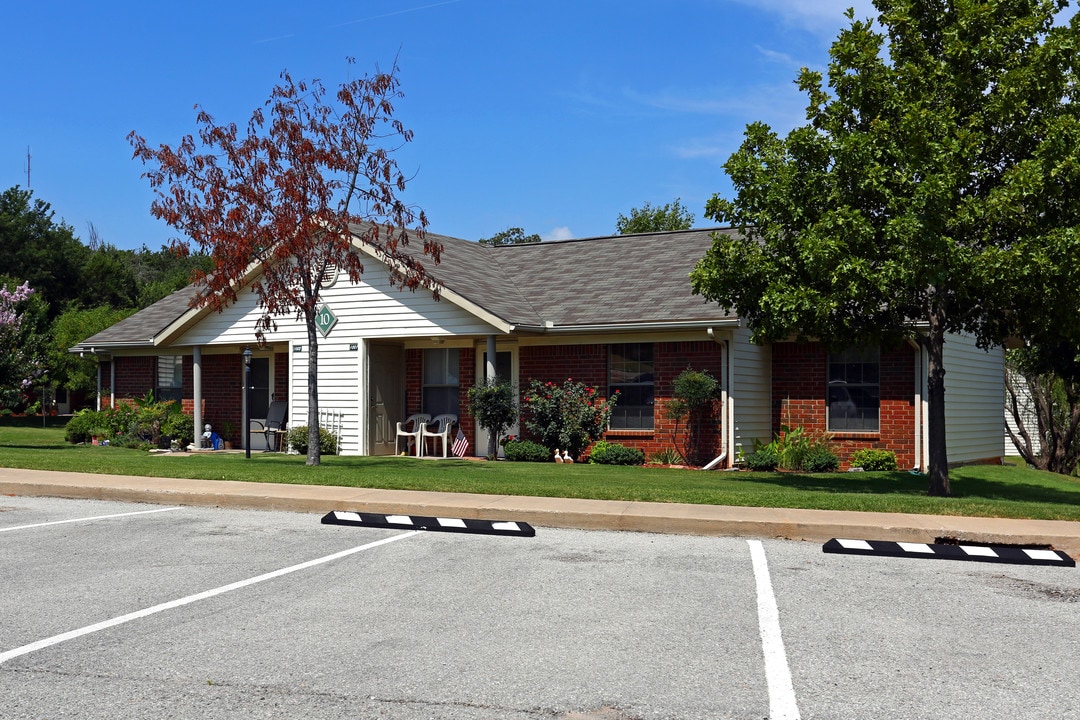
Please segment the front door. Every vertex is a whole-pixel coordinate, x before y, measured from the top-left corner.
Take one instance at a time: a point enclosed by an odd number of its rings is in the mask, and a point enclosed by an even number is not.
[[[519,381],[518,374],[517,351],[515,347],[511,350],[500,350],[495,353],[495,367],[496,375],[502,379],[508,380],[517,388]],[[486,455],[488,451],[489,435],[484,428],[476,427],[476,449],[478,455]],[[481,382],[487,380],[487,351],[479,351],[477,355],[477,377]],[[519,423],[515,422],[508,430],[504,431],[504,437],[511,435],[517,436],[520,434]],[[504,456],[504,447],[499,447],[496,452],[499,457]]]
[[[269,405],[272,399],[271,358],[255,356],[251,360],[251,371],[250,406],[248,410],[248,418],[259,423],[255,428],[265,426]],[[251,434],[252,450],[265,450],[265,437],[261,434]]]
[[[369,366],[369,395],[368,452],[372,455],[395,455],[396,437],[396,423],[403,419],[404,407],[404,350],[398,346],[382,344],[372,344],[369,348],[368,356]]]

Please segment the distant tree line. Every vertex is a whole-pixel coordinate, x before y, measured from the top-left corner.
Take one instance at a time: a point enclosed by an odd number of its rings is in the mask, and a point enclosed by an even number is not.
[[[138,250],[122,250],[101,239],[92,224],[88,228],[86,243],[76,235],[73,227],[57,219],[49,203],[34,197],[32,191],[15,186],[0,194],[0,287],[12,292],[25,283],[33,292],[13,305],[14,320],[0,331],[0,411],[39,411],[43,394],[48,398],[57,389],[92,395],[96,390],[95,362],[69,354],[66,349],[188,284],[195,268],[208,272],[213,266],[208,256],[196,253],[181,258],[164,247],[154,252],[144,245]]]

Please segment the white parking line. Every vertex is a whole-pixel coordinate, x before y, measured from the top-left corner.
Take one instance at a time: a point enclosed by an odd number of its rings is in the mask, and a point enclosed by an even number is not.
[[[791,675],[781,634],[778,611],[764,550],[761,541],[748,539],[756,585],[760,635],[762,641],[769,695],[769,720],[800,720],[800,715],[796,702]]]
[[[183,507],[167,507],[148,510],[106,515],[55,521],[11,527],[0,528],[0,532],[26,529],[70,523],[84,522],[146,514],[179,510]]]
[[[0,664],[20,656],[73,639],[165,611],[179,607],[322,564],[399,540],[420,534],[421,531],[412,531],[377,541],[254,577],[151,607],[28,644],[0,654]]]

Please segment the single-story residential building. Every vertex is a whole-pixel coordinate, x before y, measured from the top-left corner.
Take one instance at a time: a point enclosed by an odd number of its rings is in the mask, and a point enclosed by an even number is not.
[[[778,433],[782,424],[831,433],[843,463],[856,448],[877,447],[894,450],[902,467],[927,467],[927,359],[916,343],[833,352],[814,342],[751,343],[747,326],[726,310],[691,293],[688,274],[723,229],[698,229],[492,247],[452,237],[432,236],[444,245],[441,264],[428,268],[443,285],[441,297],[391,288],[388,270],[367,247],[357,244],[357,252],[366,253],[363,282],[353,285],[344,275],[324,291],[319,356],[319,404],[326,425],[334,427],[343,454],[384,455],[397,453],[396,423],[414,413],[456,413],[474,455],[485,455],[488,440],[468,412],[467,390],[486,376],[490,357],[497,373],[525,388],[531,379],[561,382],[569,377],[620,396],[605,439],[653,452],[672,447],[672,423],[663,412],[676,376],[685,369],[706,370],[719,380],[722,391],[715,423],[705,440],[716,467],[726,467]],[[177,292],[75,346],[72,351],[97,358],[105,403],[154,393],[158,399],[173,398],[218,432],[231,425],[233,443],[242,444],[244,348],[253,350],[250,418],[265,419],[271,400],[286,400],[291,426],[307,424],[307,340],[304,325],[287,315],[258,347],[254,327],[261,313],[254,293],[240,292],[238,302],[219,313],[189,307],[191,288]],[[949,462],[1000,462],[1003,455],[1003,351],[978,349],[971,338],[953,334],[945,345]]]

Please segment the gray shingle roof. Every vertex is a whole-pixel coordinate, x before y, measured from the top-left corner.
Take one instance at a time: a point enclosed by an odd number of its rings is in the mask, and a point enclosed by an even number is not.
[[[691,292],[688,274],[710,246],[714,232],[731,233],[725,229],[701,229],[492,247],[452,237],[428,234],[444,245],[441,263],[433,267],[428,258],[425,266],[448,290],[516,327],[539,328],[550,322],[556,330],[728,320],[734,316]],[[177,292],[79,344],[79,348],[151,345],[153,337],[185,313],[194,290],[189,287]],[[408,249],[420,253],[420,246]]]

